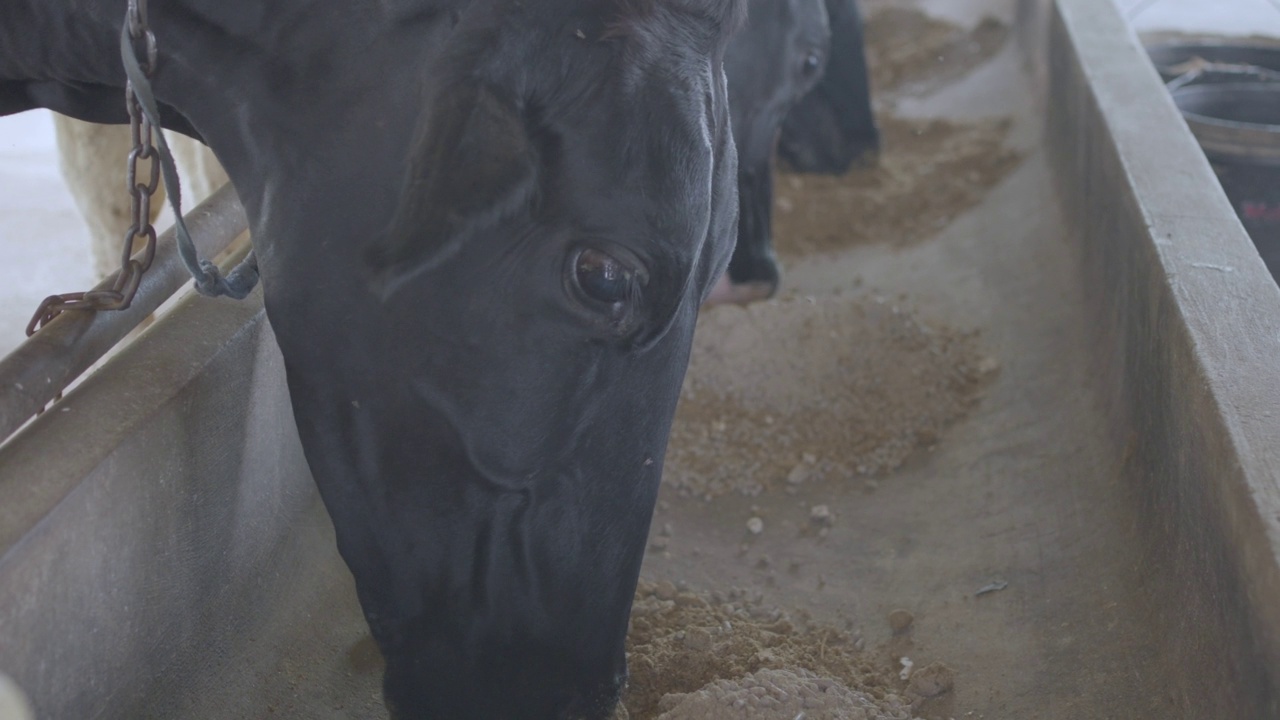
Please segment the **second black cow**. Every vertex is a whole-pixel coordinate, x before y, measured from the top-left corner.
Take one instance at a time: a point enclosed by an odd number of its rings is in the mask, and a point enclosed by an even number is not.
[[[774,149],[795,171],[838,175],[847,172],[859,158],[873,157],[879,146],[879,136],[872,110],[861,20],[854,0],[751,0],[747,24],[730,43],[725,62],[735,139],[739,158],[739,189],[740,211],[737,244],[727,273],[718,283],[708,303],[747,302],[771,296],[777,290],[781,273],[772,243],[773,161]]]
[[[869,74],[865,50],[863,24],[855,0],[825,0],[831,37],[827,66],[818,84],[793,107],[782,124],[778,145],[778,155],[797,172],[836,175],[846,174],[857,162],[874,159],[880,140],[871,102]]]

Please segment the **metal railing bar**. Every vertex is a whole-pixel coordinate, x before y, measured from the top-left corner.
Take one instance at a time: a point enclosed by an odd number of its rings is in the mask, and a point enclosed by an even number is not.
[[[189,283],[191,278],[178,254],[173,227],[161,234],[152,266],[142,278],[137,294],[128,309],[108,312],[66,311],[0,360],[0,444],[14,433],[103,356],[170,297]],[[207,257],[216,256],[247,230],[247,222],[242,205],[229,183],[184,216],[200,255]],[[111,288],[115,274],[104,279],[96,288]]]

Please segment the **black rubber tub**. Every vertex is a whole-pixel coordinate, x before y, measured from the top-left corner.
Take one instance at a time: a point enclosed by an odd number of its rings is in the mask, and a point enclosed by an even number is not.
[[[1153,44],[1145,49],[1165,82],[1171,81],[1184,73],[1188,64],[1197,58],[1209,63],[1231,65],[1248,65],[1275,72],[1280,72],[1280,47],[1239,44],[1179,42]],[[1209,81],[1230,81],[1229,76],[1213,75]]]
[[[1173,99],[1210,161],[1233,207],[1274,277],[1280,280],[1280,83],[1254,82],[1189,84],[1172,91]]]

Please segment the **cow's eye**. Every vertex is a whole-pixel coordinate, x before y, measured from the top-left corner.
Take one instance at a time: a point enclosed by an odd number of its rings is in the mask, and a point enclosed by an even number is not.
[[[631,296],[636,278],[635,271],[618,259],[602,251],[594,249],[583,249],[578,253],[574,263],[574,278],[577,286],[586,297],[613,308],[623,303]]]
[[[822,58],[821,54],[815,51],[807,54],[802,63],[802,73],[807,78],[812,78],[818,71],[822,64]]]

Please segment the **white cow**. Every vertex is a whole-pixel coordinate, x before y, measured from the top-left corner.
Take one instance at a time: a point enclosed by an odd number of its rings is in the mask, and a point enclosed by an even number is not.
[[[0,720],[34,720],[34,716],[29,699],[13,680],[3,673],[0,673]]]
[[[87,123],[54,113],[54,121],[61,173],[90,232],[91,251],[95,271],[100,278],[120,268],[120,247],[130,223],[131,206],[125,178],[126,162],[132,147],[129,127],[125,125],[104,125]],[[166,131],[166,138],[177,162],[182,184],[182,196],[184,212],[203,200],[227,181],[227,176],[209,148],[201,143],[179,134]],[[151,201],[152,222],[164,205],[165,193],[162,184]]]

